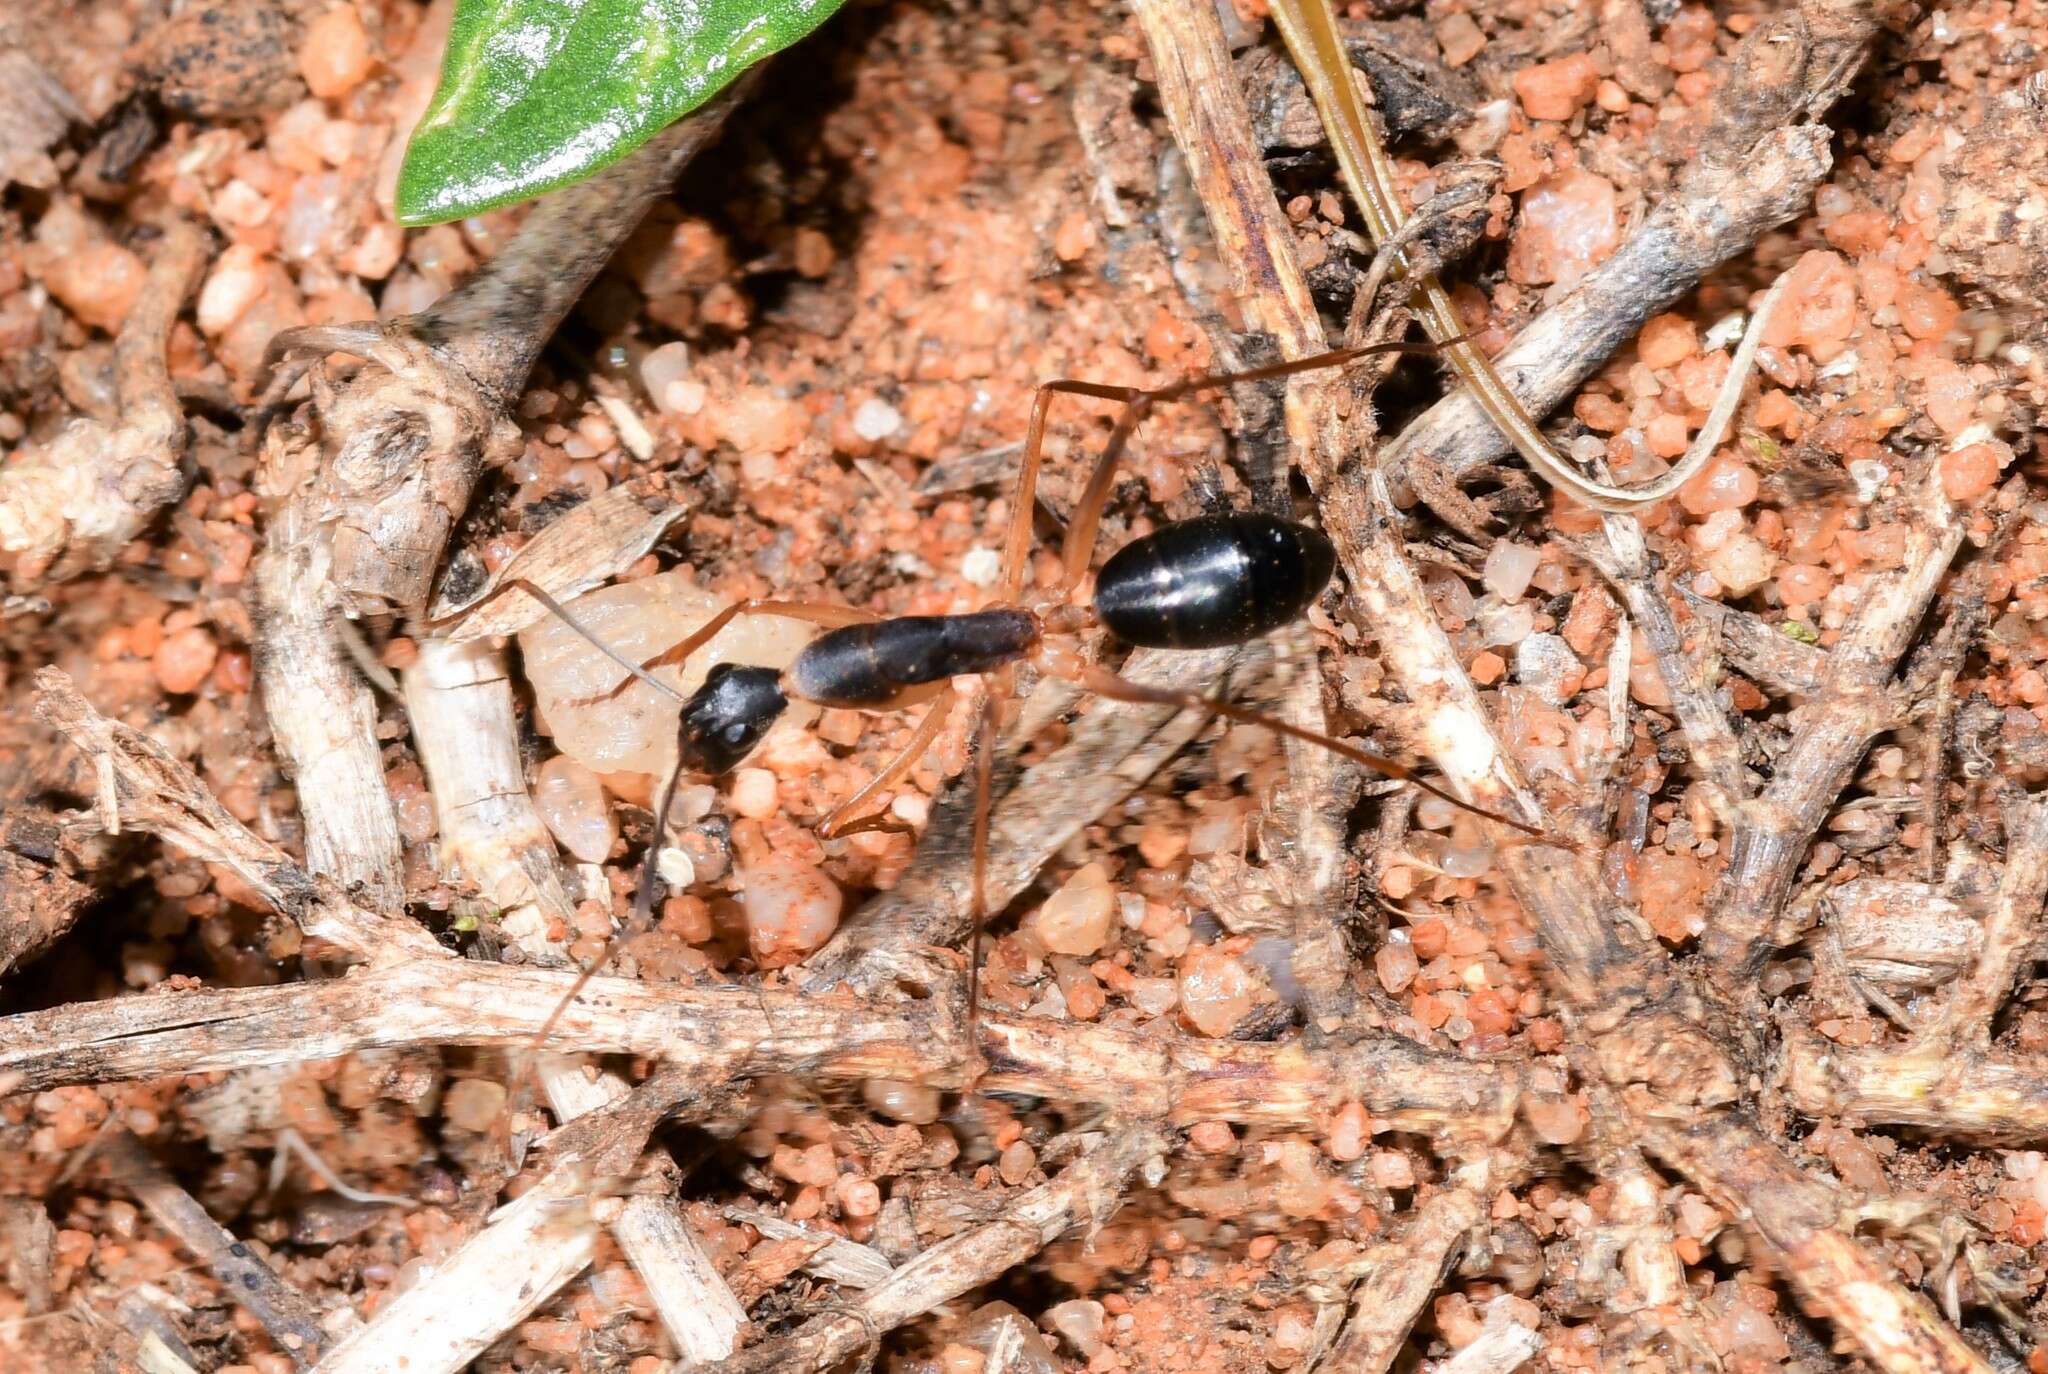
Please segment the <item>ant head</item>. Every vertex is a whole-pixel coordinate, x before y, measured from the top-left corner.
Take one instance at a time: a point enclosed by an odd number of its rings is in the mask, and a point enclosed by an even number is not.
[[[780,674],[774,670],[727,663],[713,667],[700,688],[684,704],[679,723],[679,764],[701,774],[716,775],[732,770],[755,748],[789,703],[779,684]]]

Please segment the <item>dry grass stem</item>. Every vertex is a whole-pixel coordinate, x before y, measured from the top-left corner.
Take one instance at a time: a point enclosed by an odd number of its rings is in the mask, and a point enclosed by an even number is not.
[[[867,1291],[849,1311],[816,1317],[792,1334],[754,1347],[721,1368],[728,1374],[764,1374],[771,1370],[799,1374],[828,1369],[869,1346],[890,1330],[1002,1275],[1071,1229],[1100,1227],[1122,1204],[1130,1175],[1164,1153],[1168,1140],[1155,1125],[1116,1125],[1055,1179],[1016,1197],[996,1219],[940,1242],[897,1268],[886,1281]]]

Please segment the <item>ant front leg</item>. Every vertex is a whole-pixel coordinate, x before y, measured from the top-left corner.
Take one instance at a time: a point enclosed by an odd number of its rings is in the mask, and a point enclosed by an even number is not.
[[[864,832],[908,833],[912,828],[885,813],[854,819],[871,801],[910,772],[945,725],[958,698],[958,694],[949,682],[941,686],[904,746],[891,761],[852,797],[831,812],[815,829],[821,839],[833,839]],[[894,705],[912,704],[900,697]]]

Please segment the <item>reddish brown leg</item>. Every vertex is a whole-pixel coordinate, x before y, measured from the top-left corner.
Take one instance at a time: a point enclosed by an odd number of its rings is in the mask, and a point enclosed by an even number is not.
[[[996,684],[991,682],[985,690],[981,709],[976,752],[976,793],[972,843],[970,938],[967,999],[967,1028],[968,1046],[977,1081],[983,1060],[979,1046],[978,1031],[981,955],[984,928],[987,918],[986,888],[991,811],[993,759],[997,743],[998,723]]]
[[[1125,402],[1125,409],[1116,422],[1079,501],[1071,515],[1062,548],[1065,580],[1070,584],[1079,582],[1091,561],[1100,518],[1122,456],[1138,424],[1159,403],[1244,382],[1261,381],[1348,363],[1362,357],[1393,352],[1433,353],[1444,346],[1432,343],[1387,342],[1335,350],[1305,358],[1231,373],[1201,374],[1155,389],[1100,388],[1082,393]],[[1026,466],[1035,477],[1037,463],[1034,445],[1043,437],[1043,402],[1034,408],[1033,429],[1027,439]],[[1070,389],[1077,384],[1061,382],[1040,389],[1042,399],[1051,388]]]
[[[879,815],[858,820],[850,819],[882,792],[896,783],[913,768],[947,721],[958,698],[958,694],[949,683],[944,686],[913,730],[910,739],[893,759],[851,798],[833,811],[817,826],[820,838],[831,839],[865,831],[901,828],[900,824]]]
[[[1402,764],[1252,709],[1190,690],[1152,687],[1130,681],[1097,665],[1083,665],[1066,673],[1073,682],[1100,696],[1119,701],[1176,706],[1185,709],[1212,712],[1240,722],[1259,726],[1324,748],[1380,775],[1410,784],[1465,811],[1561,847],[1576,848],[1574,844],[1557,838],[1538,827],[1468,802],[1427,781]]]
[[[876,621],[879,617],[873,613],[855,608],[824,603],[782,601],[769,599],[749,598],[725,607],[685,638],[642,664],[644,669],[684,662],[734,620],[743,615],[764,615],[803,621],[831,629]]]
[[[998,604],[1014,603],[1020,598],[1031,544],[1032,524],[1048,412],[1053,395],[1062,393],[1128,403],[1143,394],[1137,389],[1063,379],[1042,384],[1036,391],[1027,431],[1022,462],[1014,491],[1010,523],[1007,531],[997,597]]]

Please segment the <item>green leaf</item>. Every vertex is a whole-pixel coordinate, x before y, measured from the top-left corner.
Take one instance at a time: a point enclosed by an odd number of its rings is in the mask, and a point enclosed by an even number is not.
[[[1786,621],[1780,625],[1781,632],[1791,639],[1804,644],[1816,644],[1819,640],[1819,633],[1807,624],[1796,621]]]
[[[423,224],[455,219],[525,199],[575,181],[623,157],[672,122],[712,97],[747,67],[808,35],[844,2],[840,0],[458,0],[438,90],[411,141],[399,179],[397,205],[402,223]]]

